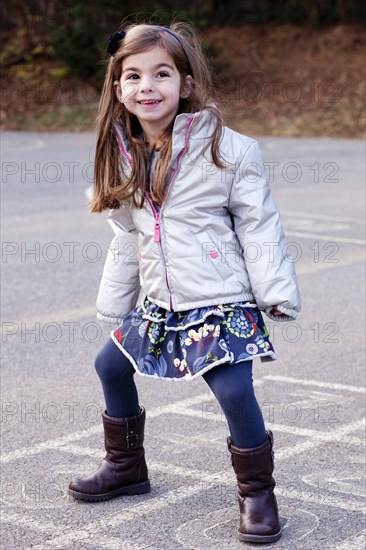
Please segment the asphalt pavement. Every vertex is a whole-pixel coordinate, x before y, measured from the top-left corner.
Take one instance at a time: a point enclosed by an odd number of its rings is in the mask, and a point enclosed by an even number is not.
[[[1,139],[2,165],[1,201],[2,217],[2,257],[1,474],[1,548],[43,550],[51,548],[86,550],[238,550],[256,545],[238,542],[236,533],[239,517],[234,474],[226,446],[227,426],[224,417],[203,379],[176,382],[153,380],[135,375],[140,401],[147,411],[145,445],[152,489],[148,495],[121,497],[105,503],[78,503],[66,495],[69,481],[76,476],[93,472],[104,455],[100,415],[103,405],[102,391],[93,365],[95,356],[113,327],[96,321],[95,302],[105,257],[112,235],[104,214],[88,214],[86,192],[92,180],[94,136],[90,134],[4,132]],[[365,400],[365,296],[365,150],[361,140],[259,137],[275,200],[281,212],[286,235],[299,278],[303,309],[296,322],[280,324],[265,319],[279,360],[271,363],[254,363],[255,390],[267,426],[274,434],[276,492],[283,531],[280,541],[264,547],[291,550],[363,550],[365,546],[364,488]]]

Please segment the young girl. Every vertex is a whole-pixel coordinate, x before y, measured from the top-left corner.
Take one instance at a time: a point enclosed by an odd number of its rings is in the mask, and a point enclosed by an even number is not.
[[[286,254],[286,245],[279,214],[271,197],[258,142],[224,126],[218,108],[208,100],[212,87],[208,65],[196,36],[189,26],[177,23],[169,28],[148,24],[130,25],[110,38],[107,52],[111,54],[100,105],[95,165],[95,185],[91,212],[110,210],[108,218],[115,235],[108,253],[97,300],[98,319],[120,324],[97,356],[95,365],[102,384],[106,405],[103,415],[106,455],[94,475],[71,482],[69,492],[75,499],[100,502],[124,494],[138,494],[151,491],[143,447],[145,410],[139,403],[134,374],[167,380],[192,380],[202,375],[216,397],[227,419],[230,431],[227,442],[237,480],[240,511],[239,539],[252,542],[274,542],[281,534],[273,477],[273,435],[267,431],[253,390],[252,360],[273,361],[276,357],[261,315],[262,310],[273,320],[294,320],[301,306],[293,264]]]

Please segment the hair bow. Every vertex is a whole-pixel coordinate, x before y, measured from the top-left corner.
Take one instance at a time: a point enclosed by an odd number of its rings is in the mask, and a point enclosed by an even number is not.
[[[110,55],[114,55],[119,47],[122,40],[125,37],[126,33],[125,31],[118,31],[110,36],[108,42],[108,46],[106,50]]]

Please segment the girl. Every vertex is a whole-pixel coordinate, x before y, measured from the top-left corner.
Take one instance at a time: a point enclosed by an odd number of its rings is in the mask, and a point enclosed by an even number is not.
[[[262,310],[273,320],[294,320],[301,306],[293,263],[284,253],[286,244],[278,211],[271,197],[258,142],[224,126],[218,108],[208,100],[211,83],[209,69],[197,37],[189,26],[177,23],[168,28],[149,24],[130,25],[110,38],[107,52],[111,54],[100,104],[95,165],[95,183],[91,211],[97,213],[109,208],[109,221],[115,233],[106,261],[97,301],[98,319],[119,324],[96,358],[96,370],[101,380],[106,404],[103,419],[106,455],[97,471],[90,476],[70,482],[69,492],[76,499],[91,501],[107,500],[119,495],[144,493],[150,490],[143,444],[144,436],[145,410],[139,403],[134,374],[167,380],[192,380],[202,375],[216,397],[227,419],[230,431],[227,442],[237,480],[240,511],[239,539],[252,542],[274,542],[281,534],[273,478],[273,435],[265,428],[262,414],[253,391],[252,360],[273,361],[276,357],[261,315]]]

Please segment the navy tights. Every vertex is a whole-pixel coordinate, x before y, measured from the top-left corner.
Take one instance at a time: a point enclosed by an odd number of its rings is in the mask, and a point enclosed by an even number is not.
[[[223,364],[213,368],[202,375],[215,396],[227,420],[234,445],[241,448],[251,448],[262,444],[265,440],[265,428],[262,414],[256,399],[254,392],[252,376],[252,361],[245,361],[233,365]],[[95,359],[95,368],[101,381],[108,415],[119,418],[136,415],[139,409],[138,394],[134,379],[135,370],[128,358],[124,355],[111,338],[100,351]]]

